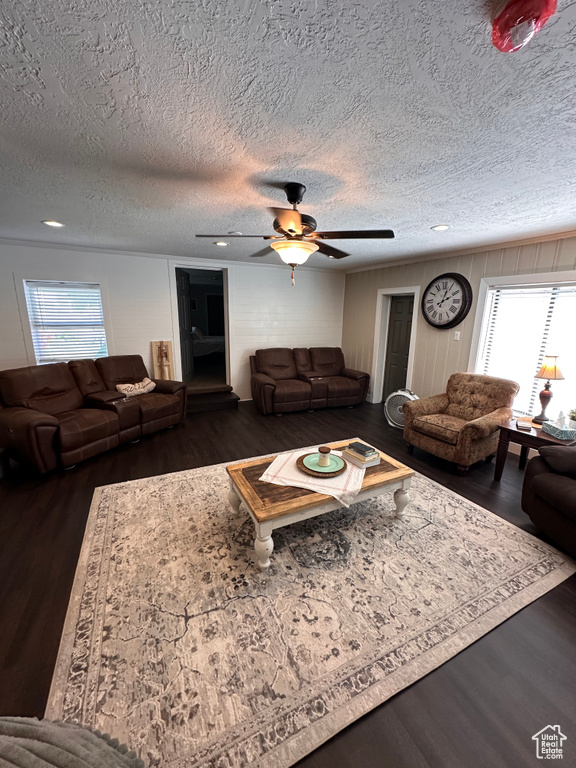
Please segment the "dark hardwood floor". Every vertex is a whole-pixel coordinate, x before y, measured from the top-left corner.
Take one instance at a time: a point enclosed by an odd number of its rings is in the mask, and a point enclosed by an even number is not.
[[[532,533],[538,534],[520,507],[522,476],[515,459],[508,460],[501,483],[493,482],[494,465],[481,463],[466,478],[457,475],[454,467],[417,449],[409,457],[400,432],[387,426],[380,406],[367,405],[363,407],[264,417],[249,403],[241,403],[239,409],[190,415],[186,423],[88,461],[71,470],[39,478],[18,468],[0,482],[0,715],[43,716],[59,641],[93,490],[97,486],[355,436],[374,443],[413,468]],[[548,724],[559,724],[567,738],[562,768],[576,767],[576,577],[572,577],[489,633],[448,662],[347,728],[298,764],[300,768],[428,768],[494,768],[539,765],[531,736]]]

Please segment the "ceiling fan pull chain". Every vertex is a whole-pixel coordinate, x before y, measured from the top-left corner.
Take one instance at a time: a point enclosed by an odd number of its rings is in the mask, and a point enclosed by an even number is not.
[[[292,267],[291,276],[291,281],[293,286],[295,285],[294,272],[294,267]]]

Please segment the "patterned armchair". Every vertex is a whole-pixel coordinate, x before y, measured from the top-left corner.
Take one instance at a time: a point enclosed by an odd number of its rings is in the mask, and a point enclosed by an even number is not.
[[[415,445],[435,455],[457,464],[460,472],[466,474],[470,466],[481,459],[491,459],[496,452],[499,436],[499,426],[512,419],[512,405],[519,388],[518,384],[509,380],[468,373],[455,373],[450,376],[445,393],[418,400],[406,402],[403,406],[405,417],[404,438],[411,453]]]

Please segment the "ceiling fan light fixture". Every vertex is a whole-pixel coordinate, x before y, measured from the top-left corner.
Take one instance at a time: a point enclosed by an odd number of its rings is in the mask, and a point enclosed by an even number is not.
[[[283,239],[270,243],[271,247],[276,251],[284,263],[297,266],[305,263],[311,254],[318,250],[319,246],[315,243],[299,240]]]

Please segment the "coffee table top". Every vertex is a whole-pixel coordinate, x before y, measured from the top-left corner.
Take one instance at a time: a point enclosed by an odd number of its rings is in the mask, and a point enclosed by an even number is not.
[[[314,507],[324,502],[334,501],[333,496],[317,493],[310,490],[289,486],[281,486],[261,481],[258,479],[277,456],[272,456],[246,462],[228,465],[227,472],[258,522],[265,522],[282,516]],[[415,474],[413,470],[379,450],[381,458],[380,464],[366,469],[360,493],[409,478]],[[346,440],[326,444],[338,451],[353,441],[363,441],[362,438],[354,437]]]

